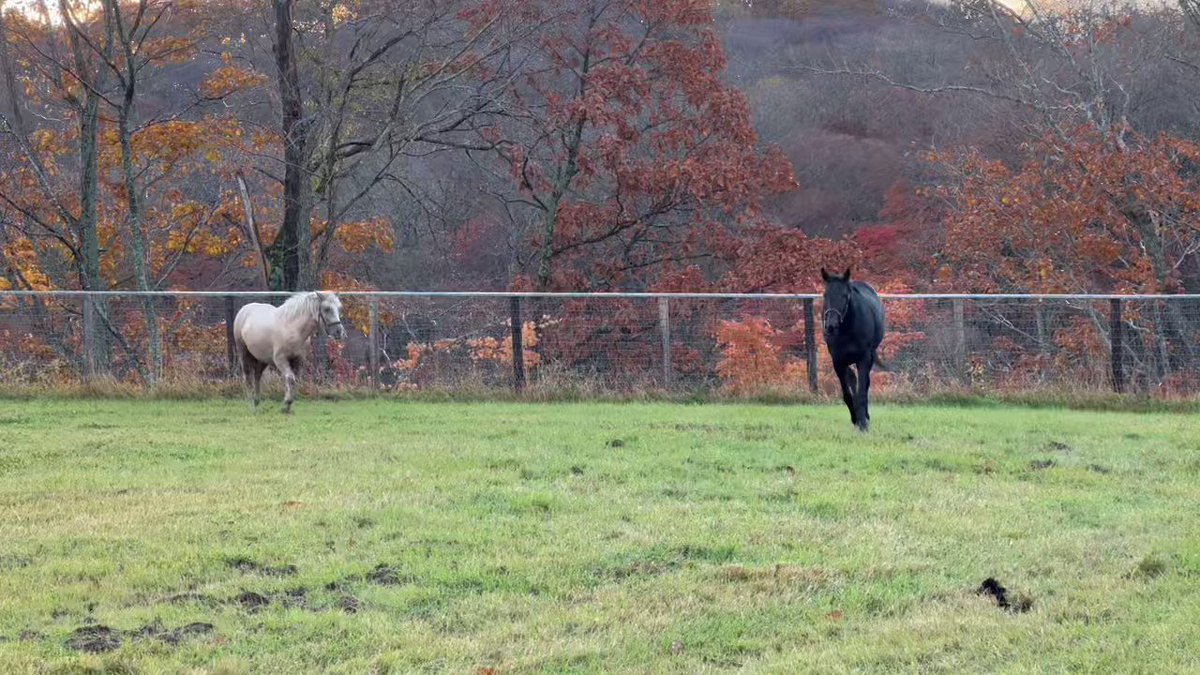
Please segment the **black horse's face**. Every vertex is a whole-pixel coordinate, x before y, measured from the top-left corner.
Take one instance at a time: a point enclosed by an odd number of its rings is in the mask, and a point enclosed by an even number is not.
[[[823,267],[821,271],[825,287],[823,299],[823,324],[825,335],[832,335],[836,334],[849,313],[851,292],[850,277],[850,269],[846,270],[843,276],[829,275]]]

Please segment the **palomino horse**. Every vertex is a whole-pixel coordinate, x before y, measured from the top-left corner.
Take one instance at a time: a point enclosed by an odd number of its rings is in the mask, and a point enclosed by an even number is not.
[[[322,327],[336,339],[345,338],[345,332],[340,316],[341,302],[333,293],[317,292],[304,292],[293,295],[278,307],[261,303],[250,303],[239,309],[234,322],[234,338],[241,357],[247,385],[253,392],[253,404],[256,409],[260,400],[261,375],[268,366],[274,367],[280,374],[285,384],[283,413],[290,414],[296,385],[296,377],[312,336],[318,328]]]

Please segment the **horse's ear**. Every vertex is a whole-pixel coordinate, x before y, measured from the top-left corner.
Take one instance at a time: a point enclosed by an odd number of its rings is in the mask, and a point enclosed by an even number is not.
[[[820,271],[821,271],[821,276],[824,283],[830,281],[830,276],[823,266]]]
[[[848,267],[845,271],[843,276],[843,280],[847,282],[850,280],[851,273],[851,269]]]

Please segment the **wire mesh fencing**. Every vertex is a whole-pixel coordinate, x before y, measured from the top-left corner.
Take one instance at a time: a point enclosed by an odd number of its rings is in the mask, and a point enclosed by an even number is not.
[[[529,388],[568,389],[579,393],[666,390],[758,394],[763,393],[834,394],[838,387],[822,341],[821,297],[799,295],[402,293],[342,293],[347,338],[334,342],[318,332],[300,379],[319,386],[380,391],[485,391]],[[1184,397],[1200,395],[1200,296],[909,295],[884,297],[888,328],[872,390],[924,393],[961,390],[1011,392],[1125,392]],[[0,292],[0,384],[9,388],[104,379],[138,386],[164,382],[229,384],[241,380],[241,367],[233,336],[234,316],[246,302],[282,303],[283,295],[235,293]]]

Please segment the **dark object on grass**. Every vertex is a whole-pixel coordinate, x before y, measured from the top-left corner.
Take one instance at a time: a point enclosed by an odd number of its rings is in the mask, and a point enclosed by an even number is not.
[[[1018,595],[1010,599],[1007,589],[994,578],[990,577],[983,581],[976,592],[980,595],[991,595],[999,608],[1016,613],[1023,613],[1032,609],[1033,603],[1031,599]]]

